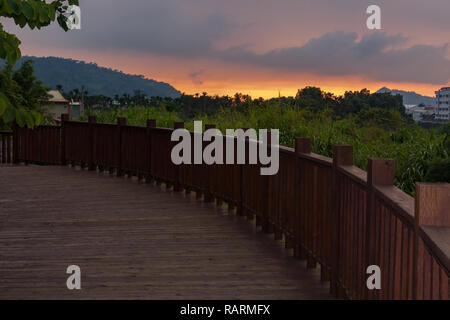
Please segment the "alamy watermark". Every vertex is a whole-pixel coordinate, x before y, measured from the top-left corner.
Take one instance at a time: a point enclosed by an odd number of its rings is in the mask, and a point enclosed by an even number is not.
[[[227,129],[225,137],[219,129],[208,129],[202,135],[202,121],[194,121],[194,134],[183,128],[174,130],[171,137],[171,141],[179,142],[173,148],[171,154],[171,160],[175,165],[186,164],[200,164],[204,163],[208,165],[217,164],[258,164],[258,160],[262,166],[260,170],[261,175],[273,175],[277,174],[279,167],[279,129],[271,129],[270,132],[266,129],[260,129],[258,133],[253,129],[249,129],[245,131],[242,129]],[[203,142],[211,142],[204,147]]]
[[[367,20],[366,23],[368,29],[371,30],[380,30],[381,28],[381,8],[377,5],[371,5],[367,8],[366,13],[370,15]]]
[[[75,265],[71,265],[67,267],[66,273],[70,275],[66,281],[66,285],[69,290],[75,290],[73,289],[80,290],[81,288],[81,270],[79,266]]]
[[[81,28],[81,10],[79,6],[73,5],[69,5],[71,6],[68,6],[67,12],[69,15],[67,18],[67,25],[70,31],[71,30],[80,30]]]
[[[380,290],[381,288],[381,270],[379,266],[377,265],[371,265],[367,267],[366,272],[369,276],[366,281],[366,285],[369,290],[373,290],[375,289]]]

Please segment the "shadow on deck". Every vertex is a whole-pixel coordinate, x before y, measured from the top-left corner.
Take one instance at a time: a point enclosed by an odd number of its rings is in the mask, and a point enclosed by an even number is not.
[[[306,269],[304,262],[293,258],[291,252],[285,249],[270,236],[256,231],[255,225],[223,208],[203,202],[183,193],[175,193],[151,184],[140,184],[134,179],[117,178],[106,174],[61,167],[18,166],[14,167],[0,167],[0,299],[232,299],[330,299],[328,283],[321,283],[319,270]],[[66,268],[73,264],[81,266],[81,290],[68,290]]]

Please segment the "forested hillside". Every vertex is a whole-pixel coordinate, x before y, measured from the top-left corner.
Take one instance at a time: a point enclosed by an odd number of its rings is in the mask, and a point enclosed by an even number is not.
[[[43,82],[43,84],[54,89],[60,84],[64,91],[68,92],[74,89],[79,89],[83,86],[90,95],[102,95],[112,97],[115,95],[130,94],[134,94],[136,89],[148,96],[170,97],[174,98],[179,96],[180,92],[167,83],[147,79],[140,75],[131,75],[115,70],[98,66],[97,64],[74,60],[54,57],[32,57],[24,56],[17,62],[17,68],[26,60],[32,60],[35,72],[35,76]]]

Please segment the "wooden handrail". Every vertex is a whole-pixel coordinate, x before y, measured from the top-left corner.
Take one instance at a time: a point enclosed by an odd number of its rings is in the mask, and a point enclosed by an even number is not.
[[[228,203],[229,210],[237,209],[237,214],[252,219],[267,233],[273,233],[278,240],[284,240],[286,248],[293,249],[296,257],[307,260],[309,269],[320,265],[322,281],[330,281],[330,289],[337,297],[357,299],[449,299],[448,280],[450,276],[450,223],[445,215],[450,207],[449,184],[417,184],[418,197],[414,199],[394,186],[394,161],[390,159],[368,159],[368,173],[353,165],[353,149],[349,146],[335,146],[333,159],[311,152],[310,138],[296,138],[296,149],[280,146],[280,165],[278,174],[271,176],[260,176],[260,165],[238,164],[215,165],[197,164],[176,166],[171,162],[170,155],[173,144],[170,139],[173,128],[156,128],[156,120],[149,120],[146,127],[128,126],[124,118],[119,118],[117,124],[100,124],[92,116],[89,122],[69,121],[66,116],[60,126],[42,126],[33,130],[15,127],[13,133],[18,162],[80,165],[91,170],[107,170],[118,175],[135,175],[141,180],[165,183],[176,191],[196,192],[197,196],[207,202]],[[367,275],[366,270],[369,265],[377,265],[381,267],[382,289],[369,290],[366,285]],[[175,123],[174,128],[184,127],[184,123]],[[246,146],[255,142],[247,140]]]

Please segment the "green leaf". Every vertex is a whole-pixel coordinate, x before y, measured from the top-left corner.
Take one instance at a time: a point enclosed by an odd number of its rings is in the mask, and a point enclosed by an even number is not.
[[[3,115],[3,121],[8,124],[8,123],[12,123],[15,117],[15,113],[16,109],[12,106],[13,105],[7,104],[7,106],[6,110]]]
[[[23,2],[22,4],[23,10],[23,14],[25,15],[28,20],[28,21],[33,19],[34,17],[34,10],[32,5],[31,5],[27,2]]]
[[[0,59],[5,59],[7,55],[6,49],[5,48],[3,44],[0,44]]]
[[[7,106],[7,98],[2,94],[4,93],[0,93],[0,118],[3,115],[6,110]]]
[[[49,14],[48,10],[44,7],[43,6],[39,6],[39,21],[42,23],[46,23],[49,19]]]
[[[29,2],[29,3],[31,7],[32,6],[34,14],[32,19],[35,21],[37,21],[39,18],[39,4],[37,2],[33,1]]]
[[[8,3],[13,12],[17,15],[19,15],[21,12],[22,11],[21,4],[19,1],[13,0],[8,0]]]
[[[25,117],[25,120],[28,128],[34,128],[35,124],[35,120],[31,113],[31,112],[24,110],[22,111]]]
[[[63,15],[60,14],[57,19],[58,24],[66,31],[68,31],[68,27],[66,22],[67,20],[67,18]]]
[[[21,110],[17,108],[15,110],[15,118],[17,123],[20,127],[24,127],[25,125],[25,116],[22,110]]]
[[[20,47],[16,47],[16,58],[17,60],[21,58],[21,52],[19,48]]]
[[[3,4],[2,11],[6,13],[7,15],[11,15],[13,12],[12,8],[9,6],[11,5],[9,5],[7,0],[3,0]]]
[[[42,114],[39,113],[34,110],[32,110],[31,113],[34,119],[34,124],[35,126],[39,126],[43,121],[43,117]]]
[[[27,21],[27,19],[24,15],[20,15],[18,16],[14,19],[16,24],[17,24],[22,28],[26,25]]]
[[[49,9],[49,16],[52,22],[53,20],[54,22],[56,15],[56,10],[54,6],[50,6]]]
[[[15,50],[14,50],[10,47],[8,43],[5,43],[4,46],[6,50],[6,54],[8,61],[8,63],[12,65],[15,64],[16,61]]]

